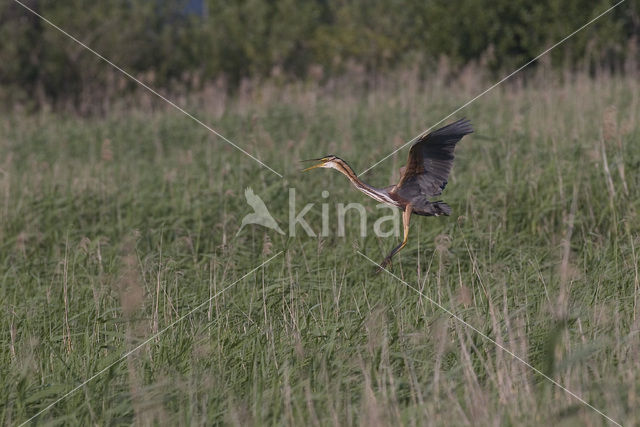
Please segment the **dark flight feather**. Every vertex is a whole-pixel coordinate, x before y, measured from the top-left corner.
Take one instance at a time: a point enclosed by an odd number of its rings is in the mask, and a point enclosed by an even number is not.
[[[415,201],[421,197],[430,198],[441,194],[447,183],[448,177],[453,164],[455,146],[462,137],[473,132],[473,128],[468,120],[462,119],[428,134],[417,141],[410,149],[408,162],[399,182],[391,192],[404,199]]]

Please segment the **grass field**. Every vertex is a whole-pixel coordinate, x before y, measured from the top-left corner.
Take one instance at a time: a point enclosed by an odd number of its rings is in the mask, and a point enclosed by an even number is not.
[[[470,117],[477,132],[459,143],[454,171],[442,198],[454,208],[447,218],[414,217],[410,244],[394,259],[393,273],[424,293],[423,297],[389,274],[374,275],[374,267],[358,251],[379,262],[399,239],[360,236],[358,216],[348,216],[346,237],[337,236],[337,223],[330,223],[329,236],[312,238],[300,231],[292,238],[253,224],[237,234],[242,217],[251,212],[243,192],[250,185],[287,230],[289,188],[296,188],[298,206],[316,203],[305,219],[319,232],[322,204],[359,202],[367,206],[369,225],[380,215],[375,202],[356,192],[336,171],[318,170],[302,175],[297,160],[337,153],[360,172],[486,88],[490,82],[469,71],[453,81],[436,76],[424,84],[409,73],[374,80],[338,81],[321,88],[312,84],[278,87],[267,84],[226,99],[214,91],[196,99],[184,98],[188,109],[284,176],[278,177],[176,111],[150,99],[116,109],[105,118],[82,118],[45,113],[37,116],[4,115],[0,125],[0,424],[21,424],[95,374],[100,374],[31,421],[40,424],[116,425],[133,424],[210,425],[216,423],[265,425],[609,425],[608,420],[433,304],[431,298],[622,425],[640,425],[640,322],[638,261],[640,222],[640,83],[633,77],[536,74],[526,83],[516,80],[491,92],[452,118]],[[392,184],[407,156],[406,148],[364,176],[372,185]]]

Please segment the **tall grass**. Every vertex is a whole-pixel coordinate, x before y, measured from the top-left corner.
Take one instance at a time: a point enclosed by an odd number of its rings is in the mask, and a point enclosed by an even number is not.
[[[289,186],[297,189],[298,206],[316,203],[306,218],[314,230],[321,230],[321,203],[360,202],[369,206],[369,223],[376,219],[375,202],[354,191],[341,175],[323,170],[301,176],[297,160],[333,153],[342,156],[360,172],[485,88],[488,81],[471,68],[452,81],[437,74],[424,83],[409,72],[378,78],[356,75],[321,87],[313,84],[248,86],[234,99],[222,97],[214,90],[181,100],[204,121],[284,175],[282,180],[178,113],[149,100],[114,111],[105,118],[83,119],[52,114],[26,117],[17,114],[0,119],[0,382],[0,419],[3,424],[19,424],[127,352],[282,249],[284,253],[39,416],[36,422],[58,424],[237,424],[352,425],[356,424],[463,425],[604,425],[608,421],[388,275],[373,275],[373,266],[356,252],[381,260],[397,239],[360,236],[357,215],[348,217],[346,237],[337,237],[335,221],[329,237],[286,236],[252,225],[236,236],[242,217],[250,211],[242,192],[250,185],[286,230]],[[497,88],[458,114],[471,119],[477,132],[460,143],[452,176],[442,198],[455,210],[450,218],[414,218],[409,245],[396,257],[393,272],[623,425],[640,424],[639,292],[638,261],[639,233],[640,85],[635,77],[554,75],[542,71]],[[363,177],[379,187],[393,182],[408,153],[404,149]]]

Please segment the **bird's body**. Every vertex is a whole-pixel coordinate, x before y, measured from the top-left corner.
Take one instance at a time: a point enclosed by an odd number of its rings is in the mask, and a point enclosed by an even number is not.
[[[412,202],[412,200],[407,199],[394,190],[397,186],[395,185],[382,188],[374,187],[359,179],[351,167],[342,159],[333,155],[337,167],[333,168],[339,170],[348,177],[352,183],[359,191],[380,202],[400,209],[404,211],[408,204],[412,204],[413,208],[412,213],[424,216],[430,216],[449,215],[451,210],[449,206],[441,202],[431,202],[426,199],[422,200],[422,203]]]
[[[440,201],[430,201],[429,199],[442,193],[447,183],[449,173],[453,164],[455,144],[465,135],[474,132],[468,120],[462,119],[419,138],[411,148],[407,165],[401,171],[400,181],[395,185],[383,188],[376,188],[360,180],[353,170],[345,161],[334,155],[327,156],[320,159],[321,163],[306,169],[306,171],[317,167],[332,168],[344,174],[358,190],[378,201],[398,208],[403,211],[403,218],[404,238],[402,243],[391,251],[382,263],[382,268],[390,263],[393,256],[406,245],[408,238],[409,222],[412,214],[431,216],[450,215],[451,209],[447,204]]]

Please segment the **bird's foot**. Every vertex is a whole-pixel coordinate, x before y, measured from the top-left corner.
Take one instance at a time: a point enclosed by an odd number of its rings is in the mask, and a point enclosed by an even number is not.
[[[391,267],[392,263],[392,258],[388,256],[377,266],[376,270],[376,274],[378,274],[385,270],[387,270]]]

